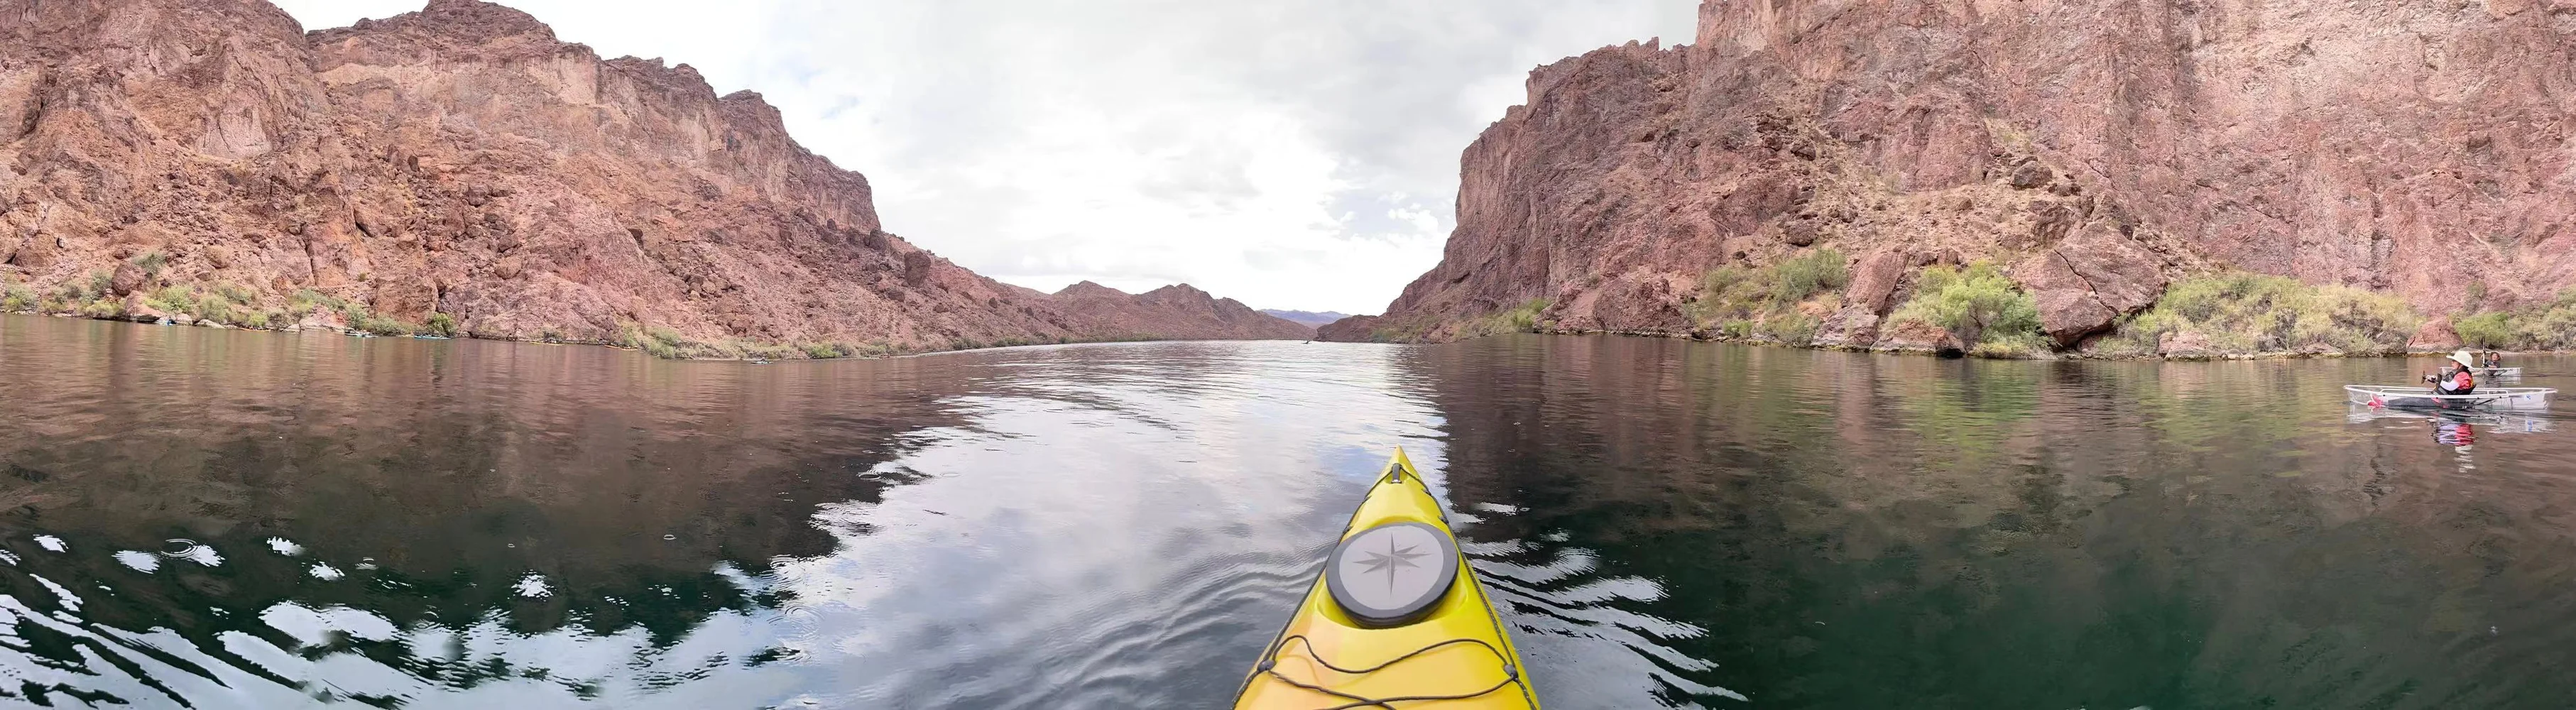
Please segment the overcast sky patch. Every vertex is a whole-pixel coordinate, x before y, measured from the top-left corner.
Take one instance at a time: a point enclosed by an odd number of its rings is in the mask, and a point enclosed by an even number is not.
[[[1522,95],[1530,68],[1602,46],[1658,37],[1679,43],[1691,36],[1697,0],[1314,0],[1307,1],[1101,0],[1080,3],[988,0],[769,0],[728,3],[722,11],[680,0],[506,0],[605,56],[658,57],[697,68],[720,93],[751,88],[779,107],[799,142],[870,179],[886,229],[990,277],[1048,291],[1085,279],[1132,291],[1183,281],[1258,307],[1376,313],[1412,278],[1436,264],[1453,220],[1459,152]],[[279,0],[308,30],[417,10],[421,0]]]

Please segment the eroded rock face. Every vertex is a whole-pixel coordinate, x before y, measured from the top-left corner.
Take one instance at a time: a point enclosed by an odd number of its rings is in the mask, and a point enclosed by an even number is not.
[[[1104,303],[1065,304],[979,276],[882,230],[866,179],[802,148],[787,133],[777,111],[751,91],[718,96],[691,67],[630,58],[604,59],[517,10],[470,0],[433,0],[422,12],[310,33],[261,0],[0,0],[0,270],[46,288],[110,271],[119,294],[169,284],[241,286],[270,308],[306,288],[369,306],[378,314],[416,323],[443,312],[477,337],[607,340],[634,326],[668,327],[697,340],[874,342],[908,348],[1126,336],[1119,309]],[[1178,308],[1179,298],[1133,306],[1168,310],[1155,333],[1175,338],[1284,337],[1295,324],[1246,320],[1226,308]],[[157,250],[169,261],[149,283],[128,283],[118,264]]]
[[[1884,314],[1894,305],[1893,297],[1909,267],[1914,265],[1916,257],[1910,250],[1899,245],[1869,255],[1858,260],[1858,265],[1852,269],[1851,281],[1846,289],[1844,301],[1848,307],[1861,309],[1867,313]]]
[[[2447,352],[2463,347],[2462,340],[2453,329],[2450,317],[2446,315],[2428,320],[2410,339],[2408,350],[2418,352]]]
[[[2042,330],[2064,347],[2071,347],[2087,336],[2110,329],[2117,318],[2152,306],[2167,285],[2163,260],[2151,249],[2122,234],[2109,225],[2097,222],[2064,242],[2044,250],[2015,267],[2014,276],[2038,300]]]
[[[2395,292],[2429,314],[2460,309],[2473,280],[2503,302],[2529,302],[2576,284],[2576,74],[2576,4],[2558,1],[2427,4],[2381,0],[2284,6],[2240,0],[2129,3],[1794,0],[1706,0],[1695,46],[1660,49],[1652,43],[1605,48],[1533,71],[1526,105],[1512,108],[1464,152],[1458,225],[1438,266],[1409,286],[1384,315],[1392,330],[1438,339],[1475,318],[1536,298],[1556,299],[1548,317],[1599,289],[1629,289],[1645,275],[1683,281],[1724,262],[1766,264],[1803,249],[1833,248],[1856,258],[1898,246],[1950,258],[2045,267],[2016,277],[2034,285],[2062,342],[2096,330],[2178,275],[2221,266]],[[1604,330],[1653,330],[1666,317],[1657,305],[1634,312],[1599,307],[1581,314]],[[1851,323],[1878,309],[1845,307]]]

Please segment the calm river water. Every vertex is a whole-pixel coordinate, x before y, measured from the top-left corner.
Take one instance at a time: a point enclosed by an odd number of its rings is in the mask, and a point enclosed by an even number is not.
[[[2576,425],[2558,413],[2471,421],[2373,417],[2345,405],[2340,384],[2405,381],[2427,359],[2115,364],[1958,361],[1616,338],[1512,337],[1430,347],[1265,342],[1050,346],[886,360],[771,364],[668,362],[606,348],[253,333],[0,315],[0,692],[0,707],[1218,708],[1309,581],[1365,482],[1394,446],[1407,447],[1457,513],[1472,561],[1501,599],[1548,708],[2570,708],[2576,693]],[[2533,358],[2525,385],[2576,385],[2576,361]]]

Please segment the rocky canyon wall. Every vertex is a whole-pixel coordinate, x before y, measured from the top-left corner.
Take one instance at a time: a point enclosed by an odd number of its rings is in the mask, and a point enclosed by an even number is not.
[[[1866,346],[1925,264],[1992,261],[2037,298],[2047,332],[2068,348],[2155,301],[2171,279],[2229,268],[2396,294],[2427,315],[2546,301],[2576,282],[2576,56],[2576,0],[2290,2],[2282,0],[1706,0],[1692,46],[1612,46],[1535,70],[1525,105],[1513,107],[1464,152],[1457,227],[1438,266],[1412,283],[1377,322],[1326,327],[1327,337],[1436,340],[1476,333],[1476,320],[1539,300],[1554,329],[1681,335],[1704,327],[1686,313],[1708,270],[1726,264],[1759,265],[1828,247],[1848,256],[1852,279],[1817,342]]]
[[[691,67],[633,58],[602,59],[586,46],[562,42],[529,14],[472,0],[435,0],[420,12],[311,33],[262,0],[0,0],[0,275],[42,303],[18,309],[157,315],[163,289],[228,294],[242,312],[278,311],[291,301],[353,304],[293,313],[306,326],[342,326],[351,312],[415,325],[443,318],[462,335],[609,342],[644,328],[702,342],[869,343],[894,349],[1132,337],[1123,314],[1157,303],[1066,302],[981,277],[881,229],[866,179],[798,146],[773,107],[748,90],[719,97]],[[1225,317],[1159,319],[1158,337],[1304,337],[1295,323]],[[1188,288],[1167,296],[1205,300],[1177,313],[1216,314],[1220,303]]]

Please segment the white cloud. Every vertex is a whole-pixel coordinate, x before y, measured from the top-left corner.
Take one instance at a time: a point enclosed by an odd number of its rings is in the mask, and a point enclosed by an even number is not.
[[[887,229],[994,278],[1048,290],[1085,278],[1131,291],[1182,281],[1257,306],[1376,313],[1408,281],[1436,263],[1452,222],[1458,152],[1520,95],[1529,68],[1600,46],[1659,36],[1678,42],[1690,36],[1697,0],[1318,0],[1310,1],[1099,0],[1082,3],[987,0],[771,0],[731,3],[722,11],[679,0],[506,0],[606,56],[637,55],[693,65],[722,93],[749,87],[779,106],[800,142],[871,179]],[[280,0],[309,29],[418,9],[419,0]]]

